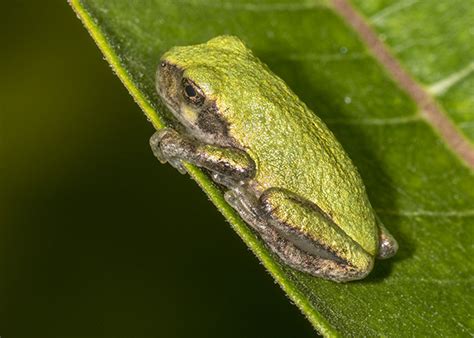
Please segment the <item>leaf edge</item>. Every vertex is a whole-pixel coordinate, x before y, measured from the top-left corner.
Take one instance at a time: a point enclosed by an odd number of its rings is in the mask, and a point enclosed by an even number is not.
[[[285,277],[285,273],[262,242],[251,231],[245,223],[226,202],[218,189],[213,183],[201,170],[194,166],[186,163],[185,167],[192,179],[196,182],[241,238],[262,263],[266,269],[288,296],[296,305],[316,330],[323,335],[329,337],[337,337],[341,335],[311,304],[300,292],[297,285],[291,280]],[[107,41],[107,37],[101,30],[80,0],[67,0],[69,4],[92,38],[117,76],[157,131],[166,126],[152,106],[142,94],[122,65],[118,56]]]

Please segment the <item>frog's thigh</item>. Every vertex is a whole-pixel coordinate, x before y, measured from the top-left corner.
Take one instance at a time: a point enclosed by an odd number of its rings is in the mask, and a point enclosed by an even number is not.
[[[334,224],[323,215],[313,203],[283,189],[272,188],[265,191],[260,198],[260,202],[269,222],[275,230],[273,235],[279,238],[268,243],[285,263],[297,269],[319,277],[341,282],[364,278],[372,269],[373,259],[362,250],[355,252],[358,261],[363,263],[357,267],[338,257],[313,240],[307,238],[296,231],[299,227],[291,224],[299,220],[314,224],[325,232],[334,233]],[[292,214],[298,214],[297,218]]]
[[[377,257],[379,259],[386,259],[391,257],[395,255],[398,250],[398,244],[394,237],[390,233],[384,226],[377,216],[377,223],[379,230],[379,247]]]

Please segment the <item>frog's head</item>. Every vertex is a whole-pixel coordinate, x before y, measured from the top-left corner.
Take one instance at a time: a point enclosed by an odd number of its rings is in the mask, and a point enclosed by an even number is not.
[[[252,63],[259,62],[245,45],[238,38],[230,36],[220,36],[203,44],[173,48],[163,55],[157,72],[156,83],[158,93],[179,122],[195,137],[204,141],[224,145],[229,145],[233,143],[229,130],[235,112],[242,110],[243,95],[252,96],[247,79],[252,78],[252,73],[255,69]]]

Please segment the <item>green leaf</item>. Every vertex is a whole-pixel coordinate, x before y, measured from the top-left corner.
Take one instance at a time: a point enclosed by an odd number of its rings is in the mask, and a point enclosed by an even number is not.
[[[113,0],[71,0],[72,5],[120,78],[157,129],[163,127],[169,113],[159,101],[154,88],[154,75],[160,55],[172,46],[199,43],[221,34],[237,35],[317,113],[337,136],[360,171],[368,190],[370,199],[379,216],[399,241],[400,251],[393,259],[377,262],[374,270],[365,280],[344,284],[338,284],[311,277],[282,265],[278,260],[225,202],[220,192],[205,174],[191,166],[187,166],[192,176],[285,291],[319,332],[325,335],[384,336],[418,336],[433,333],[446,336],[472,335],[473,271],[472,250],[474,186],[473,172],[448,145],[421,112],[421,103],[413,99],[389,74],[389,70],[375,59],[359,36],[331,4],[324,1],[272,1],[146,0],[141,1]],[[436,56],[437,49],[429,51]]]
[[[413,76],[421,83],[459,128],[470,140],[474,142],[474,120],[473,116],[474,98],[473,92],[474,84],[474,4],[470,1],[459,0],[443,1],[393,0],[352,0],[355,5],[365,14],[369,23],[390,48],[392,52]]]

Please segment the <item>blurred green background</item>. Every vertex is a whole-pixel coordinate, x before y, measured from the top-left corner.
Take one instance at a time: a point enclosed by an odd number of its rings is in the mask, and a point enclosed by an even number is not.
[[[0,126],[0,337],[308,337],[316,334],[296,307],[289,302],[283,293],[193,181],[168,166],[160,165],[149,149],[148,140],[154,130],[109,67],[85,30],[65,1],[16,1],[2,3],[2,29]]]

